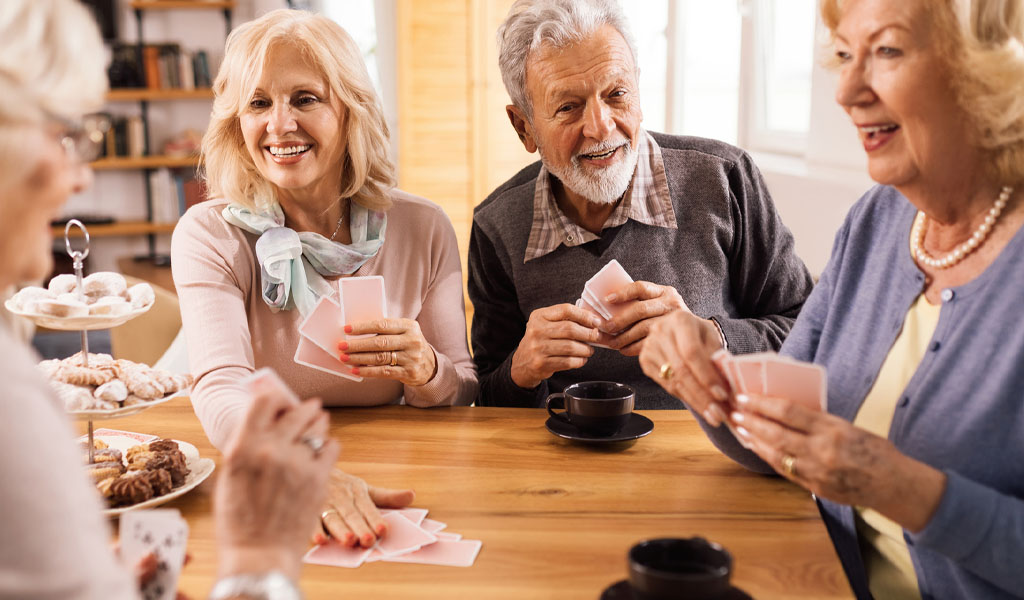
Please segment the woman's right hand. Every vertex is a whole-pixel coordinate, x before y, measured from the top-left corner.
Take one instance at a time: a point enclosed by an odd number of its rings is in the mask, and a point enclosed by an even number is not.
[[[328,416],[317,400],[308,400],[296,405],[293,399],[273,390],[260,388],[256,392],[243,421],[226,447],[215,493],[214,506],[220,561],[220,576],[277,570],[297,581],[301,567],[301,557],[308,545],[309,532],[316,525],[322,504],[327,495],[328,479],[340,451],[340,444],[328,438]],[[316,452],[310,439],[327,440]]]
[[[345,473],[338,469],[333,469],[331,473],[328,497],[321,513],[321,526],[317,527],[313,536],[314,543],[321,544],[327,541],[326,533],[343,545],[350,547],[359,546],[370,548],[386,531],[386,523],[377,507],[402,508],[411,504],[415,496],[413,490],[407,489],[401,490],[376,487],[368,484],[361,478]]]
[[[713,427],[718,427],[726,420],[729,399],[728,384],[711,357],[722,348],[721,338],[714,323],[709,320],[702,319],[685,310],[676,310],[654,321],[639,357],[640,364],[645,374],[674,396],[680,399],[694,412],[700,415]]]

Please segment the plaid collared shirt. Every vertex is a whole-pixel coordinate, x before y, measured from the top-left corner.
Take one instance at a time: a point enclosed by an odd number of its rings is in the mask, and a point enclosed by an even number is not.
[[[677,229],[676,218],[669,191],[661,150],[656,141],[643,129],[638,137],[638,163],[630,185],[623,198],[604,224],[604,228],[616,227],[631,219],[653,226]],[[549,172],[542,163],[535,187],[533,221],[524,259],[524,263],[552,252],[563,244],[569,247],[577,246],[600,238],[570,220],[559,208],[551,189]]]

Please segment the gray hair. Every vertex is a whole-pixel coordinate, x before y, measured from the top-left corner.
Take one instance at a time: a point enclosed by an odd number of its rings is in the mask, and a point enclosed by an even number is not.
[[[513,104],[525,112],[528,118],[532,118],[532,104],[526,89],[526,65],[529,54],[543,44],[548,44],[556,48],[562,48],[581,41],[606,25],[610,25],[620,33],[630,48],[635,66],[637,62],[636,43],[628,24],[627,18],[616,0],[517,0],[497,32],[499,51],[499,66],[503,82]]]
[[[0,4],[0,123],[38,122],[45,114],[74,119],[101,107],[107,87],[105,71],[105,53],[97,25],[85,7],[75,0],[3,0]]]

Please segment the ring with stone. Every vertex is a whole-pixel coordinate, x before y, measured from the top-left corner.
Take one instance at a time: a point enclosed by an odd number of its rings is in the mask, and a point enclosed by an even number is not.
[[[326,443],[322,438],[314,436],[307,436],[302,437],[299,441],[309,447],[315,455],[318,455]]]

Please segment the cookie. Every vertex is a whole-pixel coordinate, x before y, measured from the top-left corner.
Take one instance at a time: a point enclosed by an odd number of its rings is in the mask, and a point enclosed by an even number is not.
[[[48,290],[56,296],[65,293],[74,292],[77,284],[77,279],[75,275],[71,274],[60,274],[51,279],[48,285]]]

